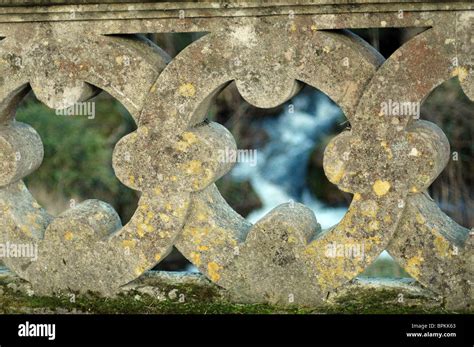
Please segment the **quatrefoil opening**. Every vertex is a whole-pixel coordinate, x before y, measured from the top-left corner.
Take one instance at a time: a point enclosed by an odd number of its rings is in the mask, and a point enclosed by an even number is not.
[[[150,44],[134,38],[102,37],[84,37],[58,41],[52,39],[41,27],[31,33],[35,39],[20,47],[8,38],[2,41],[0,47],[2,57],[17,57],[18,59],[0,60],[0,70],[8,84],[1,89],[0,118],[4,124],[0,132],[0,144],[7,168],[1,174],[0,207],[3,213],[0,219],[0,241],[14,243],[32,243],[38,247],[38,258],[4,258],[5,264],[23,278],[31,282],[35,291],[48,294],[60,291],[92,291],[110,294],[157,264],[172,248],[173,242],[183,225],[189,202],[189,193],[170,190],[165,193],[158,192],[149,185],[144,184],[138,207],[130,222],[123,227],[115,211],[108,204],[95,200],[88,200],[66,211],[55,218],[46,213],[30,194],[21,179],[36,169],[42,161],[43,153],[41,140],[33,129],[14,120],[14,111],[30,85],[41,100],[54,107],[63,107],[92,96],[99,89],[105,90],[122,102],[140,126],[139,116],[145,102],[145,97],[169,59]],[[78,86],[78,93],[72,93],[69,86]],[[93,93],[87,91],[88,85],[92,86]],[[38,82],[43,79],[48,80],[46,84]]]
[[[213,281],[254,301],[267,301],[287,303],[290,294],[295,297],[295,303],[316,303],[324,299],[328,292],[350,280],[365,269],[388,245],[403,211],[397,204],[405,199],[408,189],[394,189],[379,195],[372,191],[358,192],[342,222],[329,230],[322,231],[312,211],[300,204],[288,204],[277,207],[255,225],[251,225],[229,207],[213,184],[206,188],[194,191],[187,221],[176,243],[177,248],[205,274]],[[141,117],[144,126],[154,125],[162,138],[171,146],[177,141],[170,134],[181,134],[203,122],[207,107],[217,93],[231,81],[235,80],[244,98],[258,106],[274,106],[287,100],[293,93],[300,81],[322,90],[341,106],[348,119],[352,120],[359,100],[365,87],[383,59],[367,45],[351,34],[319,32],[308,29],[304,35],[292,35],[285,26],[278,27],[272,26],[270,30],[281,32],[283,50],[277,54],[276,49],[259,50],[258,43],[265,40],[270,28],[262,24],[255,27],[237,29],[247,32],[250,36],[243,40],[236,38],[233,33],[221,32],[209,34],[186,48],[167,67],[160,76]],[[332,256],[326,251],[335,244],[365,247],[364,256],[351,258]],[[334,61],[342,61],[346,57],[352,62],[348,67],[341,63],[334,68]],[[196,56],[201,57],[195,64],[187,64]],[[256,264],[264,264],[257,272]],[[330,84],[326,81],[337,81]]]
[[[413,277],[442,294],[473,300],[468,284],[472,279],[472,245],[465,229],[449,221],[422,193],[445,166],[450,147],[442,131],[430,123],[398,117],[388,120],[380,114],[380,104],[389,94],[393,99],[421,101],[438,84],[454,75],[458,76],[467,95],[472,98],[472,69],[453,69],[450,62],[451,41],[445,38],[453,32],[452,23],[445,23],[446,34],[431,28],[406,44],[383,64],[383,58],[358,38],[346,32],[320,32],[304,21],[295,30],[284,23],[255,19],[229,30],[211,33],[186,48],[166,67],[167,59],[139,42],[109,37],[84,38],[80,46],[90,52],[101,52],[100,58],[79,52],[77,38],[60,43],[52,40],[41,27],[32,32],[28,45],[19,48],[8,38],[0,42],[1,55],[20,59],[0,60],[0,72],[8,78],[8,88],[0,88],[0,119],[5,125],[0,132],[0,144],[10,162],[0,179],[4,184],[0,190],[0,209],[5,212],[0,219],[0,241],[30,241],[39,245],[40,262],[7,259],[6,264],[40,291],[47,293],[63,290],[96,291],[107,293],[136,278],[163,258],[173,244],[212,281],[253,301],[287,302],[305,304],[319,303],[332,291],[361,273],[384,249],[388,249]],[[273,107],[291,98],[303,83],[320,89],[340,106],[353,126],[352,131],[337,136],[326,150],[324,166],[328,177],[342,189],[355,194],[347,214],[339,224],[327,230],[321,230],[313,213],[301,204],[285,204],[277,207],[253,226],[229,207],[212,183],[228,171],[233,163],[219,161],[218,150],[235,149],[235,142],[224,128],[204,121],[207,108],[215,95],[231,81],[235,82],[244,99],[257,106]],[[42,155],[40,141],[28,127],[12,122],[12,111],[30,84],[39,98],[51,106],[59,106],[86,99],[103,88],[124,104],[138,122],[138,130],[120,141],[114,152],[114,170],[123,183],[142,192],[138,208],[130,223],[122,228],[113,209],[99,201],[87,201],[55,219],[45,213],[33,199],[20,179],[40,164]],[[365,251],[361,257],[339,257],[329,251],[337,245],[363,246]],[[39,83],[46,75],[47,57],[52,54],[57,70],[51,83]],[[23,145],[36,155],[21,157],[18,161],[11,162],[14,148]],[[427,75],[421,84],[410,83],[419,73]],[[416,47],[422,48],[423,59],[409,54]],[[453,246],[459,247],[459,256],[454,256]],[[282,38],[276,45],[274,37]]]
[[[451,307],[467,307],[474,303],[472,259],[474,253],[473,242],[468,229],[457,224],[442,212],[427,194],[426,189],[445,166],[449,157],[449,145],[445,136],[436,126],[427,122],[413,119],[413,115],[385,116],[380,111],[380,106],[389,99],[401,102],[408,101],[420,105],[436,87],[453,77],[457,77],[466,94],[472,101],[472,69],[467,52],[472,52],[472,43],[468,34],[456,35],[458,29],[450,22],[446,20],[439,27],[426,30],[399,48],[383,65],[367,87],[356,112],[355,119],[365,121],[365,128],[358,122],[353,125],[363,137],[381,137],[396,138],[401,133],[410,142],[414,142],[415,151],[409,148],[407,161],[401,163],[406,169],[406,176],[410,185],[410,193],[404,204],[404,213],[397,230],[387,249],[399,264],[414,278],[427,287],[443,296]],[[418,167],[411,167],[413,155],[420,152],[420,146],[427,155]],[[453,48],[459,49],[459,66],[453,64]],[[384,122],[379,122],[380,118],[384,118]],[[376,148],[376,143],[371,149]],[[376,171],[378,166],[374,165]]]

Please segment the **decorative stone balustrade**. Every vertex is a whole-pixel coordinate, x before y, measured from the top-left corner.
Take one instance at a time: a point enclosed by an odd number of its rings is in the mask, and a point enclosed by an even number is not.
[[[0,202],[0,243],[37,244],[39,259],[3,258],[6,267],[31,284],[36,293],[48,294],[67,291],[112,294],[158,264],[175,245],[210,281],[253,302],[320,304],[333,292],[355,278],[386,249],[417,282],[445,298],[449,306],[467,309],[473,304],[474,235],[445,215],[425,192],[444,168],[450,156],[450,145],[442,130],[434,124],[402,114],[386,115],[380,105],[391,100],[420,104],[434,88],[452,77],[457,77],[466,95],[474,102],[474,5],[469,1],[394,1],[384,0],[269,2],[186,3],[123,2],[64,1],[14,0],[0,6]],[[205,120],[212,98],[233,80],[244,100],[258,107],[271,108],[288,101],[305,83],[324,92],[340,106],[353,127],[333,138],[325,150],[324,167],[328,179],[342,190],[353,194],[352,204],[340,224],[323,231],[311,209],[297,203],[281,204],[252,226],[224,201],[214,183],[231,169],[232,163],[220,161],[220,151],[237,148],[232,135],[221,125]],[[127,108],[139,128],[119,141],[113,153],[113,166],[117,177],[125,185],[142,193],[133,220],[123,226],[111,205],[90,199],[53,218],[34,199],[21,180],[40,166],[43,158],[42,140],[31,126],[14,121],[16,108],[30,88],[39,100],[53,109],[64,108],[91,98],[104,89]],[[419,27],[426,28],[385,60],[373,47],[350,32],[350,28]],[[171,59],[160,48],[135,33],[209,32]],[[327,250],[333,245],[364,245],[364,257],[329,256]]]

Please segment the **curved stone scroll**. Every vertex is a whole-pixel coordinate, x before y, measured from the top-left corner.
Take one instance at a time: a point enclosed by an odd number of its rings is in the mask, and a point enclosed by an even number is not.
[[[46,293],[68,290],[110,293],[139,276],[166,256],[173,244],[211,280],[254,301],[308,304],[320,303],[332,291],[361,272],[386,248],[413,277],[463,307],[472,300],[472,241],[467,230],[452,222],[423,193],[444,168],[449,156],[449,144],[441,129],[431,123],[406,117],[384,117],[380,104],[390,98],[401,101],[421,102],[439,83],[457,75],[466,94],[472,98],[473,68],[469,58],[473,45],[447,21],[443,31],[429,29],[403,46],[385,62],[370,46],[348,32],[322,32],[307,24],[294,28],[284,21],[268,24],[261,18],[225,30],[213,32],[189,46],[167,65],[168,58],[148,43],[131,38],[79,35],[61,39],[49,26],[41,26],[26,35],[28,44],[18,45],[16,40],[8,37],[0,42],[0,87],[0,161],[5,164],[0,176],[0,242],[32,243],[38,246],[38,260],[6,258],[6,265],[33,285],[36,291]],[[324,168],[329,180],[355,197],[340,224],[322,231],[311,210],[301,204],[289,203],[278,206],[253,226],[229,207],[213,183],[230,170],[234,163],[225,160],[222,153],[237,149],[232,135],[222,126],[205,120],[207,110],[215,95],[233,80],[245,100],[259,107],[274,107],[288,100],[305,84],[322,90],[343,109],[353,128],[333,138],[325,150]],[[14,121],[15,108],[31,87],[41,101],[53,108],[61,108],[86,100],[103,89],[122,102],[137,122],[137,130],[121,139],[114,150],[113,165],[116,175],[125,185],[142,192],[138,208],[130,222],[123,227],[115,211],[105,202],[88,200],[54,218],[46,213],[35,201],[21,180],[39,166],[43,158],[42,141],[32,127]],[[450,66],[453,49],[458,52],[459,66]]]
[[[0,231],[0,241],[19,244],[34,244],[38,250],[37,259],[23,258],[4,258],[5,264],[23,278],[31,282],[38,293],[51,293],[63,290],[74,291],[91,291],[110,293],[139,276],[160,261],[170,250],[176,237],[183,225],[189,202],[189,193],[172,190],[162,193],[150,185],[140,185],[141,195],[137,210],[128,224],[123,227],[117,214],[109,204],[95,200],[88,200],[54,218],[46,213],[30,194],[21,179],[38,167],[42,161],[43,151],[41,140],[32,127],[14,121],[14,112],[18,103],[31,85],[37,97],[51,107],[57,108],[66,107],[72,103],[86,100],[100,89],[105,90],[120,101],[129,111],[138,124],[145,97],[169,59],[155,47],[141,40],[119,37],[90,37],[83,35],[59,38],[46,27],[30,33],[31,37],[20,45],[14,38],[7,38],[0,43],[0,75],[4,76],[0,90],[0,119],[3,125],[0,129],[0,147],[5,168],[0,177]],[[130,152],[124,157],[124,162],[134,154]]]
[[[324,166],[327,177],[341,189],[354,194],[350,209],[340,224],[326,231],[322,231],[311,211],[299,204],[288,204],[277,207],[253,226],[244,220],[227,205],[214,186],[194,195],[189,218],[177,243],[178,249],[214,282],[256,300],[278,302],[314,303],[324,298],[327,292],[356,276],[387,246],[408,272],[431,288],[445,295],[464,297],[461,306],[472,300],[468,277],[472,249],[467,242],[456,260],[449,263],[433,262],[431,266],[446,268],[441,274],[458,273],[454,276],[446,277],[437,284],[425,281],[419,270],[423,256],[434,242],[442,242],[442,247],[449,249],[448,236],[424,238],[423,250],[417,249],[418,242],[411,242],[412,251],[403,244],[405,236],[410,240],[423,236],[403,229],[413,225],[410,212],[414,200],[406,195],[425,191],[446,165],[449,155],[449,143],[441,129],[431,123],[423,121],[408,122],[408,118],[395,117],[389,120],[381,115],[381,102],[388,96],[399,97],[398,91],[407,97],[401,101],[422,102],[424,85],[408,89],[403,81],[390,79],[408,65],[405,77],[410,80],[415,74],[405,53],[414,51],[413,46],[424,49],[423,41],[433,35],[433,30],[424,33],[395,53],[377,72],[364,92],[365,79],[359,79],[360,88],[354,86],[352,99],[341,97],[336,88],[328,88],[320,81],[336,79],[349,70],[354,81],[355,72],[333,64],[349,54],[333,51],[332,47],[346,47],[337,35],[306,32],[309,37],[300,34],[301,43],[289,34],[283,53],[259,44],[270,41],[265,39],[265,27],[251,27],[239,30],[247,34],[244,42],[232,34],[212,35],[194,46],[174,61],[160,77],[161,81],[177,86],[192,86],[196,91],[187,102],[166,98],[188,111],[184,116],[192,122],[198,121],[210,97],[220,88],[219,84],[233,79],[246,100],[260,107],[270,107],[287,100],[296,90],[296,81],[303,81],[324,91],[341,105],[354,126],[352,131],[343,133],[332,140],[325,151]],[[197,51],[209,53],[223,65],[228,74],[223,76],[218,67],[215,71],[206,66],[199,66],[212,76],[222,77],[218,82],[192,71],[177,80],[167,73],[185,68],[178,63]],[[455,244],[462,245],[467,235],[467,230],[450,222],[438,211],[433,217],[433,222],[452,229],[440,233],[457,235]],[[349,60],[362,71],[366,65],[369,70],[377,67],[366,63],[362,45],[348,46],[359,54]],[[337,256],[338,246],[358,246],[364,249],[362,257]],[[298,68],[298,60],[285,63],[285,69],[279,70],[278,66],[288,55],[306,61],[305,72]],[[324,52],[331,52],[333,71],[325,76]],[[225,51],[234,49],[231,61],[209,47],[224,47]],[[395,228],[406,205],[408,209],[393,241]],[[355,112],[351,110],[351,102],[356,105],[363,91],[362,101]],[[310,56],[305,50],[309,45],[313,51],[323,53]],[[414,250],[424,253],[405,261]],[[243,65],[234,63],[242,57]],[[434,273],[425,268],[424,273]],[[419,63],[415,54],[413,61]],[[336,43],[331,47],[331,38]],[[331,247],[336,254],[330,254]],[[439,42],[431,42],[435,47]],[[420,204],[421,209],[428,204]]]
[[[425,192],[427,185],[422,188],[416,186],[411,188],[404,214],[394,238],[389,244],[388,251],[408,273],[422,284],[443,296],[451,306],[466,308],[474,303],[474,293],[472,287],[474,280],[474,267],[472,261],[474,254],[472,233],[469,237],[469,230],[457,224],[442,212]],[[360,117],[373,113],[378,105],[389,97],[393,100],[414,102],[420,104],[437,86],[451,78],[456,77],[469,98],[474,102],[474,95],[472,94],[474,73],[472,57],[474,47],[468,30],[464,31],[454,27],[455,18],[448,18],[437,28],[430,29],[419,35],[400,48],[382,67],[367,89],[366,98],[362,99],[358,112]],[[437,172],[444,168],[449,158],[449,144],[445,138],[422,146],[414,146],[409,158],[410,162],[416,160],[426,151],[432,151],[436,148],[444,148],[443,159],[437,162],[442,166],[436,168]],[[401,132],[405,129],[420,127],[421,121],[414,121],[412,117],[402,116],[387,118],[385,132]],[[461,19],[456,23],[468,23],[467,18]],[[420,176],[416,171],[408,171],[413,176]]]
[[[233,211],[221,197],[214,185],[193,194],[190,213],[183,231],[176,244],[179,250],[213,281],[227,288],[261,301],[306,303],[319,302],[333,289],[355,277],[386,248],[395,230],[404,209],[393,207],[405,199],[409,189],[406,175],[400,176],[412,142],[423,143],[442,138],[439,129],[433,129],[426,140],[417,128],[397,141],[398,150],[391,154],[393,165],[390,171],[384,170],[390,154],[378,143],[372,153],[374,142],[355,133],[344,133],[329,145],[326,152],[325,169],[329,178],[343,189],[356,194],[349,210],[341,223],[327,231],[321,230],[313,213],[301,204],[285,204],[278,207],[253,226]],[[323,91],[339,104],[349,119],[353,120],[358,101],[382,59],[364,43],[352,35],[309,30],[292,34],[282,23],[280,27],[251,23],[247,26],[211,34],[191,45],[171,62],[159,77],[156,90],[150,94],[150,102],[144,109],[141,121],[148,127],[160,123],[159,134],[162,139],[201,123],[212,97],[228,83],[234,80],[243,97],[256,106],[270,107],[283,103],[297,91],[301,81]],[[428,160],[438,161],[445,154],[435,149],[414,165],[425,178],[422,182],[410,180],[410,185],[417,185],[421,190],[439,174],[438,165],[433,168],[425,165]],[[352,257],[340,256],[331,249],[340,247],[361,249],[361,253]],[[368,152],[375,154],[377,170],[368,170],[365,160]],[[366,121],[366,126],[376,130],[383,126],[381,121]],[[350,154],[353,165],[344,159],[346,150]],[[133,137],[123,139],[131,149]],[[121,175],[122,181],[129,186],[126,175]],[[273,37],[281,38],[281,42],[275,44]]]

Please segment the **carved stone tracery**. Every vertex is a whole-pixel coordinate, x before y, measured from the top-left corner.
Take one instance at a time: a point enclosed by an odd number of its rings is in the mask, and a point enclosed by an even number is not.
[[[386,61],[364,41],[348,31],[333,32],[318,30],[318,21],[305,14],[290,22],[284,15],[276,18],[248,17],[229,27],[217,28],[185,49],[171,61],[157,46],[136,37],[115,37],[64,28],[64,23],[31,25],[26,37],[8,36],[0,42],[0,159],[4,166],[0,174],[0,242],[35,243],[39,247],[39,261],[21,258],[4,258],[4,264],[44,294],[63,290],[111,293],[158,264],[175,245],[210,280],[253,301],[287,302],[290,295],[299,304],[319,303],[332,291],[358,276],[385,248],[412,277],[462,308],[472,304],[473,259],[472,234],[448,218],[424,192],[448,163],[450,146],[442,130],[432,123],[403,116],[382,115],[380,105],[388,99],[421,103],[436,86],[456,76],[467,96],[474,100],[474,74],[472,33],[473,11],[445,12],[440,21],[403,45]],[[232,135],[221,125],[204,121],[212,98],[233,80],[244,99],[256,106],[270,109],[287,101],[305,84],[320,89],[340,106],[353,128],[334,137],[325,150],[324,167],[328,179],[342,190],[354,194],[349,210],[338,225],[322,231],[312,211],[300,204],[281,204],[253,226],[230,208],[221,196],[214,183],[232,168],[233,163],[221,162],[221,151],[237,148]],[[30,88],[43,103],[57,109],[88,99],[104,89],[128,108],[139,128],[119,141],[114,151],[113,164],[116,175],[125,185],[142,193],[137,211],[128,225],[122,226],[116,212],[106,203],[91,199],[53,218],[38,205],[21,180],[40,166],[44,154],[40,137],[30,126],[14,121],[15,108]],[[364,257],[331,257],[326,253],[331,244],[364,245]],[[432,14],[419,13],[421,20]]]

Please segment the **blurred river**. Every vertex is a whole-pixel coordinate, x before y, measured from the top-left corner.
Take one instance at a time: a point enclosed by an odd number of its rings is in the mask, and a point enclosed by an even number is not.
[[[245,162],[236,164],[231,174],[235,181],[250,181],[263,206],[259,209],[253,211],[246,217],[253,224],[278,205],[291,201],[300,202],[313,210],[323,229],[330,227],[338,223],[347,211],[347,207],[330,207],[313,197],[309,190],[306,179],[306,175],[310,156],[315,146],[319,145],[325,136],[329,136],[336,122],[341,122],[345,120],[341,110],[323,93],[316,91],[309,93],[301,93],[292,99],[291,103],[287,104],[283,113],[276,117],[266,118],[260,121],[262,128],[269,134],[269,140],[265,147],[257,151],[256,166]],[[382,257],[390,257],[385,251]]]

